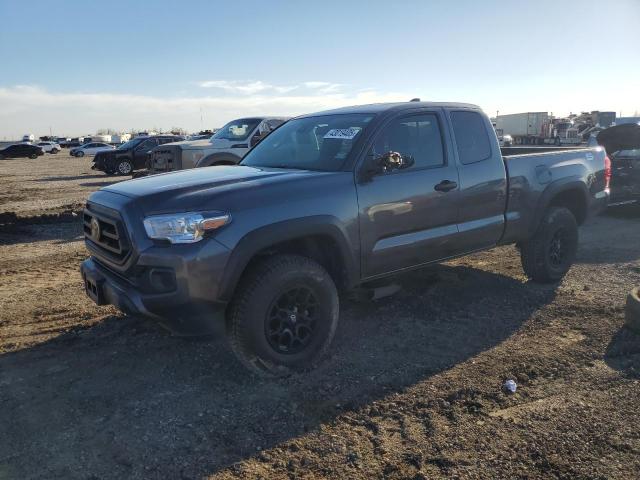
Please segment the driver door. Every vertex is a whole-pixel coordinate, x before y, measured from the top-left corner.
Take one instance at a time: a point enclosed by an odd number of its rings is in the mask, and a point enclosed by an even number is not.
[[[140,169],[145,167],[150,156],[152,149],[156,147],[158,143],[157,139],[149,138],[136,147],[135,148],[133,154],[133,169]]]
[[[371,176],[367,174],[357,185],[361,239],[361,259],[363,278],[369,278],[448,257],[456,253],[453,239],[457,233],[458,172],[453,156],[447,154],[442,114],[438,111],[424,112],[398,117],[390,121],[376,136],[366,155],[363,166],[367,168],[367,162],[374,163],[383,153],[396,152],[411,160],[406,168],[379,170]]]

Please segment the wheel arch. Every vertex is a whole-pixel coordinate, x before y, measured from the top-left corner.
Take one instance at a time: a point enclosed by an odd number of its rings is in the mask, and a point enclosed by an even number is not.
[[[313,259],[326,269],[340,291],[355,286],[359,278],[358,254],[354,250],[338,220],[330,216],[316,216],[275,223],[259,228],[246,234],[235,246],[225,268],[219,291],[221,300],[228,301],[233,297],[236,286],[246,271],[257,261],[266,256],[282,253],[297,254]]]
[[[580,179],[570,177],[551,184],[543,193],[539,199],[534,221],[532,227],[532,232],[535,232],[543,218],[545,211],[551,206],[564,207],[570,210],[576,219],[579,226],[586,220],[588,212],[589,194],[587,187],[584,181]]]
[[[196,164],[196,168],[218,165],[236,165],[243,159],[238,156],[231,153],[225,152],[220,153],[215,153],[208,155],[204,157]]]

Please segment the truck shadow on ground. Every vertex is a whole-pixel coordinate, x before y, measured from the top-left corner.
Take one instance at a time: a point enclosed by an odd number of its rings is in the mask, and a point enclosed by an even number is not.
[[[20,224],[0,225],[0,245],[5,245],[24,244],[48,241],[52,241],[55,245],[60,245],[68,243],[82,241],[84,232],[82,222],[79,216],[72,217],[64,218],[56,223],[31,224]]]
[[[82,180],[99,179],[108,180],[112,178],[103,174],[80,174],[82,175],[71,176],[67,175],[59,176],[46,177],[36,180],[39,182],[50,182],[65,181]]]
[[[394,296],[371,303],[343,302],[339,329],[329,356],[317,370],[277,380],[255,378],[242,369],[221,338],[190,340],[172,337],[150,322],[139,318],[111,316],[91,328],[66,333],[42,345],[0,356],[0,424],[4,426],[0,447],[0,472],[15,478],[38,476],[48,477],[201,477],[308,432],[350,410],[356,410],[447,369],[505,340],[522,326],[535,311],[554,300],[555,288],[526,284],[509,277],[475,269],[442,265],[400,277],[403,289]]]
[[[80,183],[80,187],[104,187],[112,185],[121,182],[125,180],[129,180],[131,178],[125,178],[123,179],[122,178],[112,181],[94,182]]]
[[[640,334],[634,332],[627,327],[623,327],[614,335],[605,353],[605,362],[612,368],[619,371],[629,378],[636,379],[640,379]]]
[[[588,220],[588,226],[580,229],[579,249],[576,262],[587,264],[611,264],[632,262],[640,258],[640,250],[637,233],[640,229],[640,206],[632,205],[612,207],[599,216]],[[616,238],[611,238],[611,231],[616,231]]]

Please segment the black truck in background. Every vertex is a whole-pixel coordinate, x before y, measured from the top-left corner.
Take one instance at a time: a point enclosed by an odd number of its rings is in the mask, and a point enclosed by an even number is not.
[[[130,175],[136,170],[147,168],[150,157],[151,151],[158,146],[163,144],[182,141],[185,138],[177,135],[153,135],[151,136],[138,136],[119,146],[115,150],[100,152],[96,154],[93,160],[92,169],[102,171],[108,174],[126,175]]]
[[[339,318],[339,292],[362,287],[407,270],[500,245],[518,244],[525,274],[537,282],[555,282],[562,279],[572,265],[578,245],[578,225],[608,202],[608,181],[602,147],[503,157],[490,121],[478,107],[469,104],[410,102],[352,107],[298,117],[280,126],[249,152],[239,166],[219,166],[151,176],[111,185],[91,194],[83,216],[86,245],[91,255],[80,267],[87,293],[98,304],[112,304],[123,311],[149,316],[178,332],[209,330],[217,323],[225,326],[231,346],[243,364],[257,373],[278,374],[312,367],[329,347]]]

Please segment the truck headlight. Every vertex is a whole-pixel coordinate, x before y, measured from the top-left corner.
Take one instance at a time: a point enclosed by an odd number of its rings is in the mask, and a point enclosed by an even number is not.
[[[184,243],[192,243],[200,241],[204,236],[205,233],[215,230],[229,223],[231,219],[230,215],[218,212],[212,214],[192,213],[183,213],[151,216],[144,219],[144,225],[147,235],[153,239],[168,240],[171,244]]]

